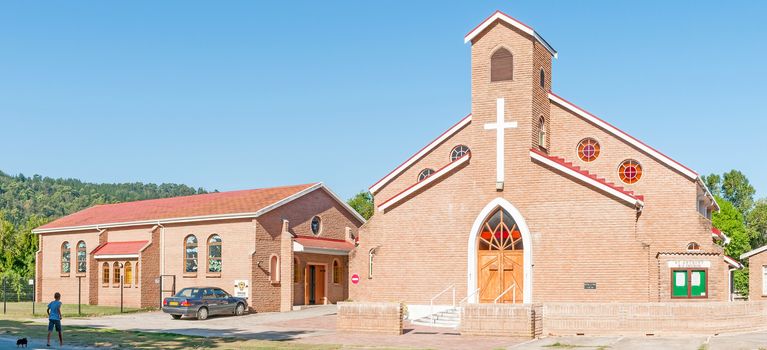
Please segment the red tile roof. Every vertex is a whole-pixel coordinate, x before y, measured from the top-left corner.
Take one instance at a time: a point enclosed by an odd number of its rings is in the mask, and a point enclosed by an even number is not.
[[[353,243],[343,240],[315,237],[302,236],[298,236],[293,239],[297,242],[307,248],[326,249],[344,251],[348,252],[355,248]]]
[[[532,151],[564,166],[571,169],[607,186],[625,194],[635,199],[640,201],[644,201],[644,196],[635,194],[634,192],[626,189],[613,183],[609,182],[605,179],[593,174],[586,170],[582,169],[571,162],[566,161],[564,158],[553,156],[551,156],[533,148]]]
[[[131,241],[127,242],[108,242],[96,248],[91,254],[98,255],[119,255],[134,254],[138,254],[141,249],[147,245],[148,241]]]
[[[311,187],[320,185],[315,183],[291,186],[213,193],[169,198],[138,201],[114,204],[97,205],[61,218],[35,229],[40,230],[112,224],[140,222],[155,220],[234,214],[254,213]]]

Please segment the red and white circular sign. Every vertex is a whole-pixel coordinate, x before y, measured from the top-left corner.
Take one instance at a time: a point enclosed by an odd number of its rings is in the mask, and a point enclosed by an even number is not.
[[[351,282],[356,285],[357,284],[359,283],[360,279],[358,274],[353,274],[351,277]]]

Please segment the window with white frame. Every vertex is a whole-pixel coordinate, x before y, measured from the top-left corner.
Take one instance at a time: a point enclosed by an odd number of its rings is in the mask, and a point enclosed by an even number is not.
[[[767,265],[763,265],[765,266],[762,266],[762,295],[767,295]]]

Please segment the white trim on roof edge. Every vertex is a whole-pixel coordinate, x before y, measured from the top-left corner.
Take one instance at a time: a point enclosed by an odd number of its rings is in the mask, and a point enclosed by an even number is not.
[[[319,248],[307,247],[293,240],[293,252],[312,253],[329,255],[333,255],[344,256],[349,255],[348,251],[326,248]]]
[[[467,43],[473,39],[483,31],[496,20],[501,20],[528,34],[532,36],[547,49],[554,58],[558,58],[558,54],[556,50],[533,29],[523,23],[500,11],[497,11],[489,17],[464,37],[464,43]]]
[[[581,117],[614,135],[620,138],[624,141],[639,149],[690,178],[697,181],[699,174],[685,167],[668,157],[627,134],[621,130],[600,119],[549,91],[548,95],[550,100],[562,106]]]
[[[725,262],[738,269],[742,268],[743,266],[741,263],[732,258],[728,256],[724,255],[723,257]]]
[[[364,224],[365,222],[364,218],[325,186],[324,183],[320,182],[280,200],[255,212],[241,213],[223,214],[188,217],[173,218],[124,222],[65,227],[44,229],[34,229],[31,233],[38,234],[56,232],[64,232],[94,229],[100,230],[101,229],[145,225],[196,222],[200,221],[223,220],[229,219],[252,218],[258,217],[317,189],[322,188],[349,211]]]
[[[531,158],[577,179],[601,190],[608,193],[625,202],[633,206],[643,207],[644,205],[643,201],[632,197],[618,190],[604,184],[567,167],[533,151],[530,151]]]
[[[383,211],[389,207],[397,203],[411,194],[443,176],[460,165],[468,162],[470,158],[470,154],[462,157],[439,170],[430,176],[396,195],[378,206],[379,211]]]
[[[750,251],[742,254],[740,257],[741,259],[745,259],[762,252],[767,251],[767,245],[760,247]]]
[[[374,194],[403,171],[408,168],[443,142],[452,136],[472,121],[472,114],[469,114],[460,121],[415,154],[383,178],[369,188],[370,192]]]

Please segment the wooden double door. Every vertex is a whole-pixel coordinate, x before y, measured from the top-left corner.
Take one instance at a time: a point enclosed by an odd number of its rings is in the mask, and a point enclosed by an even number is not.
[[[503,295],[497,302],[500,303],[523,303],[524,257],[523,250],[478,250],[478,275],[479,299],[480,303],[493,303],[496,298],[513,286],[515,286]]]
[[[325,304],[326,267],[324,265],[306,264],[304,289],[305,293],[305,305],[310,305]]]

